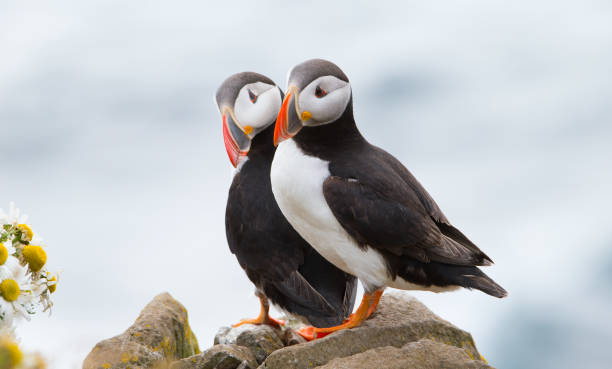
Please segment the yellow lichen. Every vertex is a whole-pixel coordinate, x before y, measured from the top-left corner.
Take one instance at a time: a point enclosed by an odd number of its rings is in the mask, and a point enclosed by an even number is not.
[[[474,357],[470,350],[468,350],[466,349],[465,351],[472,361],[473,359],[474,361]]]
[[[162,341],[161,345],[163,349],[165,356],[170,356],[173,352],[173,346],[171,341],[169,337],[165,336]]]
[[[103,363],[102,366],[102,368],[107,369],[111,368],[113,366],[109,363]]]

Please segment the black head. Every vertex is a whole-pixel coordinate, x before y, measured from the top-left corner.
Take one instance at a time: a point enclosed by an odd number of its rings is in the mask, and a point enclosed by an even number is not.
[[[258,134],[274,123],[281,106],[282,98],[282,92],[272,80],[260,74],[252,72],[241,72],[233,75],[226,79],[218,89],[215,96],[216,103],[223,120],[223,135],[226,148],[230,160],[234,168],[238,165],[240,158],[246,156],[250,148],[252,139]]]
[[[321,59],[311,59],[295,66],[290,71],[288,76],[286,96],[283,102],[277,121],[274,138],[275,145],[297,134],[303,126],[312,127],[332,123],[339,119],[350,106],[352,95],[351,86],[348,78],[338,66],[331,62]]]

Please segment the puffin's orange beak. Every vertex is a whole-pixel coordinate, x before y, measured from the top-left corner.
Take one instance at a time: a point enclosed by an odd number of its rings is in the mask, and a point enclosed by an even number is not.
[[[298,115],[296,104],[295,91],[291,88],[286,95],[277,118],[274,133],[274,145],[276,146],[280,143],[296,135],[303,127],[302,121]]]
[[[250,147],[250,139],[238,127],[234,122],[231,115],[227,113],[222,115],[223,121],[223,137],[226,150],[231,163],[235,167],[237,167],[240,158],[245,156],[248,154]]]
[[[287,108],[289,100],[292,96],[291,90],[285,97],[282,104],[278,115],[276,121],[274,132],[274,145],[277,146],[281,142],[290,138],[291,138],[287,130],[288,126],[287,121]]]

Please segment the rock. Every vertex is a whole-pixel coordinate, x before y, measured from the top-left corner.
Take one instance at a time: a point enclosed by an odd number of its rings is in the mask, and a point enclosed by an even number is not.
[[[203,352],[174,362],[170,367],[170,369],[256,369],[258,364],[252,352],[246,347],[236,345],[218,344]]]
[[[384,294],[376,312],[362,326],[353,329],[340,331],[314,341],[283,348],[274,352],[268,357],[260,368],[265,369],[291,369],[310,368],[324,365],[337,358],[345,358],[377,348],[398,349],[402,348],[408,344],[417,342],[423,338],[448,346],[452,346],[465,351],[468,357],[480,358],[471,335],[438,317],[417,300],[403,293],[388,292]],[[377,352],[372,351],[364,358],[369,358]],[[378,362],[385,360],[385,356],[380,356]],[[453,347],[447,348],[454,351]]]
[[[189,327],[186,309],[167,293],[160,294],[144,308],[134,324],[121,335],[99,342],[85,359],[83,369],[113,368],[124,369],[291,369],[309,368],[334,369],[361,369],[372,368],[389,369],[412,368],[443,369],[466,368],[471,369],[490,368],[478,352],[471,335],[437,316],[415,299],[402,292],[393,292],[383,295],[377,311],[361,327],[337,332],[318,340],[307,342],[290,328],[299,329],[299,323],[289,321],[288,327],[276,328],[265,325],[244,325],[236,328],[222,327],[214,338],[215,346],[199,354],[197,340]]]
[[[483,369],[492,367],[479,360],[475,361],[469,356],[466,350],[427,339],[422,339],[418,341],[410,343],[400,348],[389,346],[371,349],[348,357],[334,359],[322,366],[317,367],[317,369],[368,369],[375,368],[396,369],[403,369],[407,368],[416,369]]]
[[[167,366],[168,361],[184,358],[199,353],[197,339],[189,327],[187,310],[167,293],[162,293],[154,298],[141,312],[133,325],[120,335],[98,342],[86,358],[83,364],[83,369],[115,368],[120,369],[131,367],[148,368],[154,366]]]
[[[267,325],[254,325],[246,324],[235,328],[225,327],[220,328],[214,339],[214,344],[233,344],[246,347],[253,353],[258,363],[262,363],[271,353],[285,346],[283,339],[284,334],[281,329],[272,327]]]
[[[303,337],[298,334],[292,329],[285,329],[283,339],[285,346],[290,346],[298,344],[308,342]]]

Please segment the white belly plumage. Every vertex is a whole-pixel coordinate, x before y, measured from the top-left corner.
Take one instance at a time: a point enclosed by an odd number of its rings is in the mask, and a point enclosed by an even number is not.
[[[278,146],[272,165],[271,172],[271,182],[274,195],[281,210],[289,222],[302,237],[325,258],[342,270],[358,277],[367,289],[377,288],[392,285],[385,261],[381,254],[372,248],[361,249],[340,224],[331,211],[324,197],[322,187],[324,182],[330,175],[327,162],[315,157],[305,155],[297,146],[293,140],[287,140]]]
[[[326,259],[339,268],[359,278],[365,289],[370,291],[386,286],[407,290],[424,290],[439,292],[454,290],[458,286],[422,286],[406,281],[400,277],[392,279],[388,271],[386,262],[381,254],[369,246],[364,249],[360,248],[354,240],[344,229],[332,213],[323,194],[322,184],[330,175],[327,162],[312,156],[305,155],[292,139],[280,143],[276,151],[271,170],[271,182],[273,194],[284,216],[299,234]]]

